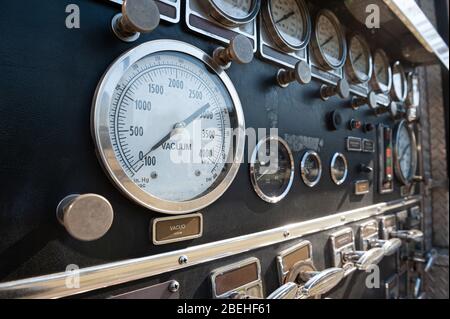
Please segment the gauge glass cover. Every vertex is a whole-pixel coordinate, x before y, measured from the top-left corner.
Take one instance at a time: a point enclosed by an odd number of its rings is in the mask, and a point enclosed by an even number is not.
[[[310,187],[314,187],[320,180],[322,172],[322,166],[321,161],[319,155],[315,152],[311,151],[307,151],[304,155],[301,161],[301,174],[303,181],[306,185]]]
[[[386,54],[380,49],[375,51],[373,59],[373,64],[372,85],[374,88],[376,90],[383,93],[387,93],[391,89],[392,83],[392,70],[390,66],[389,61]]]
[[[348,60],[350,67],[351,72],[349,72],[354,81],[362,83],[366,82],[370,79],[372,71],[372,59],[369,47],[366,41],[359,35],[353,35],[350,39],[349,43]]]
[[[333,157],[331,162],[330,169],[331,177],[333,181],[336,185],[340,185],[344,183],[347,177],[348,173],[348,165],[347,160],[344,155],[340,153],[336,153]]]
[[[401,182],[406,185],[411,182],[415,174],[417,166],[417,150],[415,137],[413,132],[405,120],[402,120],[396,127],[394,142],[395,140],[395,165],[396,175]]]

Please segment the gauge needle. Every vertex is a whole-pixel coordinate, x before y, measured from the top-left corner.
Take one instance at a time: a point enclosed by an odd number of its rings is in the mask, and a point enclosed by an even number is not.
[[[291,12],[287,14],[286,14],[277,21],[274,23],[277,24],[289,18],[295,14],[295,12],[293,11]]]
[[[362,57],[362,53],[361,53],[354,59],[354,63],[355,63]]]
[[[151,147],[151,148],[146,154],[142,156],[142,158],[132,165],[130,166],[133,168],[140,162],[145,158],[152,152],[157,149],[170,139],[172,135],[174,130],[180,128],[184,128],[186,127],[203,113],[210,107],[209,103],[200,108],[183,121],[175,123],[170,132],[167,134],[161,139]]]
[[[405,147],[401,152],[400,155],[400,160],[403,158],[406,153],[406,151],[411,147],[408,145],[406,146]]]
[[[323,46],[324,46],[331,41],[334,37],[335,36],[331,36],[320,45]]]
[[[380,68],[377,73],[378,78],[384,70],[382,69],[384,68]]]

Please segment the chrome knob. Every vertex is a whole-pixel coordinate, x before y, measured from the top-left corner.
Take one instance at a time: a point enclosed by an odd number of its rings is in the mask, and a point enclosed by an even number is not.
[[[122,12],[113,17],[112,24],[112,29],[115,35],[121,40],[127,42],[132,42],[138,39],[141,33],[148,33],[154,30],[160,24],[160,13],[157,5],[154,0],[124,0],[122,6]]]
[[[322,99],[323,100],[327,100],[331,97],[335,95],[339,96],[343,99],[347,99],[350,95],[350,90],[348,82],[344,79],[342,79],[338,81],[337,86],[322,85],[320,89],[320,95]]]
[[[376,115],[380,115],[385,113],[389,113],[392,118],[396,119],[398,116],[398,106],[396,102],[392,101],[393,102],[390,102],[389,106],[385,107],[378,107],[375,109],[375,113]]]
[[[372,265],[378,264],[384,256],[384,249],[380,248],[372,248],[367,251],[356,251],[348,252],[344,253],[343,259],[347,262],[353,262],[357,269],[362,270],[366,270]]]
[[[236,62],[240,64],[246,64],[250,63],[253,59],[254,55],[252,42],[244,35],[238,35],[231,39],[229,46],[227,48],[221,47],[216,48],[213,53],[213,60],[220,66],[224,69],[230,68],[232,62]]]
[[[362,163],[360,164],[359,164],[358,168],[360,172],[364,173],[369,174],[373,173],[373,168],[370,166]]]
[[[369,92],[369,93],[367,97],[353,97],[351,103],[351,107],[355,110],[364,105],[368,105],[372,110],[376,110],[378,103],[377,94],[373,91]]]
[[[57,208],[57,217],[59,221],[66,229],[71,236],[82,241],[93,241],[98,239],[105,235],[112,226],[114,215],[112,206],[104,197],[94,194],[87,194],[83,195],[71,195],[63,199],[59,204]]]
[[[311,79],[311,69],[308,63],[304,61],[300,61],[295,65],[294,69],[289,70],[281,69],[278,72],[276,78],[278,85],[284,88],[288,86],[292,82],[296,81],[300,84],[306,84],[310,83]]]
[[[390,232],[390,236],[396,238],[402,239],[407,241],[411,241],[420,242],[423,240],[423,232],[419,230],[415,229],[411,229],[413,230],[404,230],[394,231]]]
[[[270,294],[267,298],[268,299],[296,299],[299,288],[299,287],[296,283],[292,282],[287,282],[287,283],[283,285]]]

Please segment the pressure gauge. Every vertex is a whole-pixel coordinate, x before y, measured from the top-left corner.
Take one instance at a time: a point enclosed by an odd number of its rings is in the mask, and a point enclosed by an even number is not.
[[[223,24],[227,26],[235,26],[245,24],[250,22],[254,20],[259,12],[260,6],[260,0],[208,0],[211,6],[211,15],[218,21]]]
[[[392,71],[392,82],[391,95],[393,99],[399,102],[404,102],[406,98],[408,91],[408,85],[405,72],[403,68],[403,67],[399,61],[397,61],[393,64]]]
[[[260,198],[269,203],[275,203],[281,201],[288,193],[292,185],[294,177],[294,162],[291,150],[286,142],[279,137],[273,136],[264,139],[260,141],[253,152],[250,164],[250,176],[253,187]]]
[[[390,91],[392,84],[392,68],[391,70],[389,59],[384,51],[378,48],[374,53],[373,58],[373,71],[371,79],[371,84],[374,90],[380,93],[387,93]]]
[[[400,182],[406,185],[410,184],[414,177],[416,171],[417,165],[417,149],[415,136],[413,131],[407,124],[406,120],[403,120],[397,124],[394,133],[394,149],[395,171],[396,175]]]
[[[309,42],[311,34],[311,22],[308,10],[303,0],[268,0],[266,5],[263,9],[263,20],[267,30],[273,42],[282,50],[286,52],[291,52],[299,50],[305,47]]]
[[[301,161],[300,166],[301,176],[303,181],[306,185],[310,187],[314,187],[320,180],[322,172],[322,167],[321,160],[319,156],[316,152],[312,151],[307,151],[304,155]]]
[[[328,70],[337,69],[344,65],[347,53],[347,45],[344,34],[342,30],[341,25],[337,17],[329,10],[325,9],[320,11],[316,18],[314,30],[314,38],[312,42],[312,47],[314,55],[321,67]]]
[[[350,79],[354,83],[363,83],[368,82],[372,74],[372,58],[369,46],[365,39],[359,34],[354,34],[349,38],[348,43],[348,53],[346,63],[346,67],[347,73]]]
[[[331,160],[330,169],[331,178],[336,185],[340,185],[344,183],[347,177],[348,173],[348,163],[346,157],[341,153],[335,153]]]
[[[128,197],[142,206],[160,212],[174,214],[196,211],[207,206],[219,198],[231,184],[237,172],[243,155],[244,141],[244,119],[240,100],[231,81],[222,69],[218,67],[206,53],[186,43],[170,40],[159,40],[145,43],[127,52],[114,62],[103,77],[97,88],[93,103],[92,122],[92,131],[101,162],[114,184]]]

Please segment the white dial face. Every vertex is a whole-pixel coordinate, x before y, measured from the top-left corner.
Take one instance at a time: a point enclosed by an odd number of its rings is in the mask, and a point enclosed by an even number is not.
[[[239,19],[247,17],[251,12],[252,5],[254,0],[213,0],[217,7],[219,8],[225,13],[231,17]]]
[[[334,23],[327,16],[322,14],[318,19],[317,32],[317,37],[318,45],[320,46],[326,60],[332,65],[339,65],[342,57],[342,45],[341,38],[337,29]]]
[[[389,70],[385,60],[382,54],[378,52],[376,52],[374,58],[374,73],[378,82],[386,86],[388,86],[389,82]]]
[[[367,78],[369,74],[370,67],[369,62],[370,64],[370,59],[367,51],[364,44],[363,44],[358,36],[354,36],[350,42],[350,56],[353,68],[357,74],[358,78],[363,79]]]
[[[116,157],[122,169],[133,183],[146,193],[163,200],[177,202],[193,200],[207,193],[215,184],[223,179],[228,165],[227,161],[230,150],[231,136],[230,132],[235,114],[232,102],[228,92],[219,78],[208,71],[202,62],[186,54],[174,52],[162,52],[146,56],[131,66],[122,77],[114,92],[109,112],[109,134],[114,154],[108,155]]]
[[[397,148],[398,159],[402,175],[407,179],[411,176],[413,172],[411,172],[412,167],[413,153],[412,144],[409,132],[406,126],[402,126],[398,134],[399,134]]]
[[[393,86],[396,96],[400,99],[403,97],[406,89],[405,85],[404,76],[405,76],[402,71],[402,68],[400,68],[396,66],[393,67],[392,80]]]
[[[286,42],[295,47],[301,46],[304,41],[305,23],[304,18],[298,4],[297,0],[272,0],[270,3],[270,8],[272,16],[272,19],[280,35]]]

